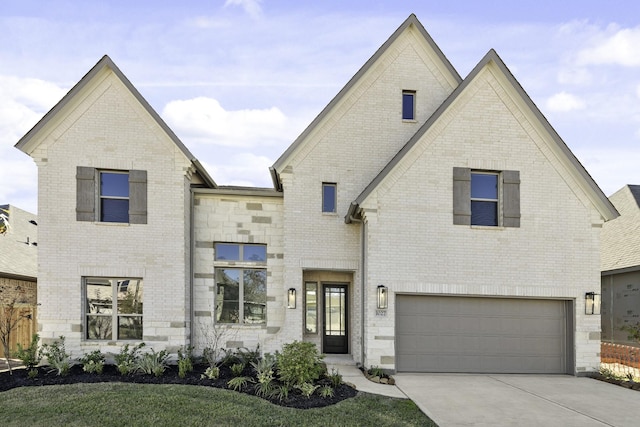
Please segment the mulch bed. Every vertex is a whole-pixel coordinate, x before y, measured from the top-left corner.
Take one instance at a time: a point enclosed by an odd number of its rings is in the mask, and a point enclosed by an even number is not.
[[[58,376],[50,372],[44,367],[38,368],[38,375],[33,379],[28,378],[26,369],[16,369],[11,376],[9,372],[0,372],[0,392],[18,387],[73,384],[78,383],[98,383],[111,382],[149,384],[177,384],[212,387],[228,390],[227,383],[233,377],[229,368],[224,366],[220,368],[220,378],[213,380],[201,377],[207,367],[203,365],[196,365],[193,371],[189,373],[183,378],[178,377],[178,366],[169,366],[162,376],[158,377],[150,375],[137,374],[126,376],[120,375],[114,365],[105,365],[103,374],[88,373],[84,372],[81,365],[74,365],[67,376]],[[302,395],[298,389],[291,389],[287,398],[281,401],[277,398],[262,398],[276,405],[301,409],[317,408],[332,405],[346,399],[354,397],[358,392],[353,387],[343,384],[334,389],[334,397],[323,397],[315,393],[308,398]],[[255,395],[253,384],[250,384],[241,391],[251,395]],[[315,384],[322,385],[330,385],[329,380],[320,380]],[[251,375],[248,370],[244,375]]]

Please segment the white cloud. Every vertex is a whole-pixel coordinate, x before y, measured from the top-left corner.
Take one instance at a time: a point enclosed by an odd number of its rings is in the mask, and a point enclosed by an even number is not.
[[[259,17],[262,11],[261,4],[262,0],[226,0],[224,7],[232,5],[242,7],[245,11],[247,13],[254,18]]]
[[[216,182],[221,185],[246,186],[272,187],[272,184],[269,173],[269,167],[273,164],[273,160],[267,157],[244,152],[245,153],[230,154],[224,161],[213,165],[205,162],[203,164],[213,177]]]
[[[195,143],[241,148],[280,145],[282,141],[290,138],[290,131],[287,118],[279,109],[274,107],[267,109],[247,109],[232,111],[226,111],[216,99],[199,97],[188,100],[178,100],[169,102],[164,109],[162,115],[169,125],[180,137]]]
[[[584,86],[588,85],[592,83],[593,77],[591,72],[584,68],[569,68],[567,69],[561,69],[558,73],[557,80],[559,84],[566,85],[575,85]]]
[[[563,91],[552,96],[547,100],[547,107],[550,111],[561,112],[567,112],[575,110],[580,110],[585,108],[586,106],[585,102],[580,98],[574,95],[567,93]]]
[[[617,29],[613,34],[602,37],[594,43],[592,47],[586,48],[580,51],[577,56],[579,63],[585,65],[594,64],[598,65],[609,64],[620,65],[628,67],[640,67],[640,49],[637,48],[640,46],[640,27],[635,28]]]

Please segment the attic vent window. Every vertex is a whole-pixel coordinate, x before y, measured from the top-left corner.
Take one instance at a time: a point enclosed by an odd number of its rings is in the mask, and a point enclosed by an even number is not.
[[[404,90],[402,93],[402,119],[407,121],[411,121],[415,120],[415,98],[416,92],[409,90]]]

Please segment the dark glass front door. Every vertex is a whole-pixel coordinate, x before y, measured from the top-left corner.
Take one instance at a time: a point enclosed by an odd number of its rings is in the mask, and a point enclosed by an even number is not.
[[[323,353],[344,354],[348,353],[348,335],[347,331],[348,323],[348,310],[347,285],[335,285],[324,285],[324,310],[323,349]]]

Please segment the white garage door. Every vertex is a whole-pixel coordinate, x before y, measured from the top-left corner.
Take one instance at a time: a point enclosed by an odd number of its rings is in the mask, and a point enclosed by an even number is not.
[[[568,367],[573,368],[571,346],[566,344],[572,339],[571,332],[572,307],[569,301],[521,299],[410,295],[396,295],[396,367],[399,372],[454,372],[477,373],[568,373]]]

